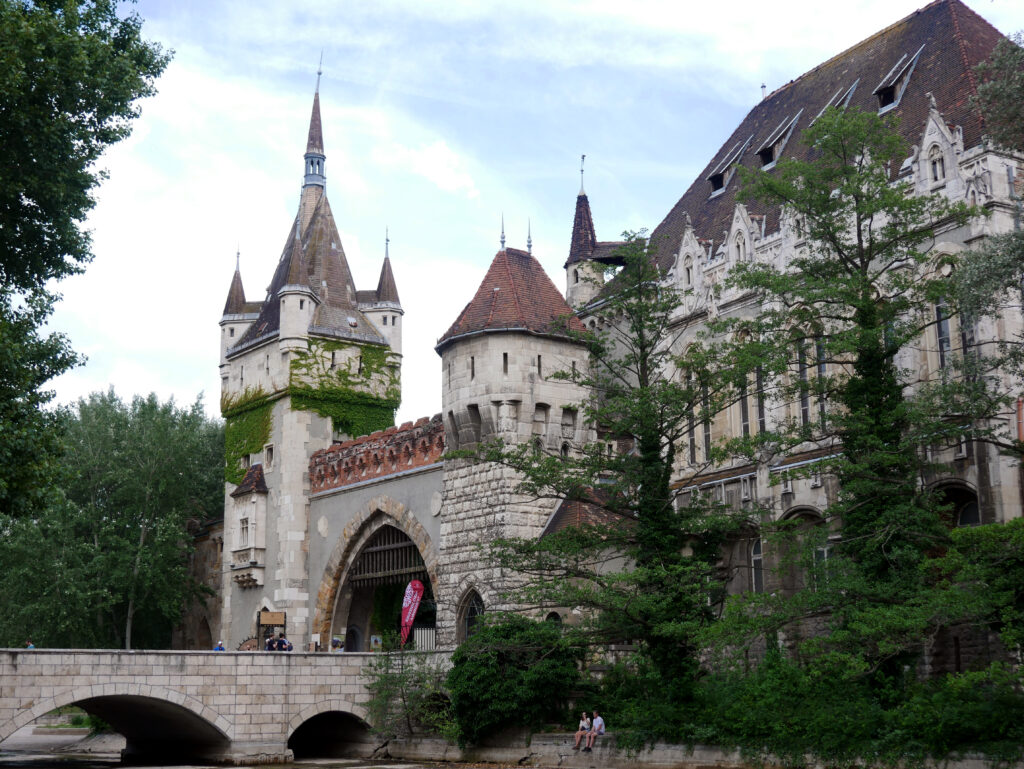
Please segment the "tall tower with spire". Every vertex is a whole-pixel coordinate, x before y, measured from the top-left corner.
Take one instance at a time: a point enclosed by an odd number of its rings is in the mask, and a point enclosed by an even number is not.
[[[310,456],[338,440],[357,437],[392,426],[400,399],[401,305],[387,252],[376,291],[356,290],[327,195],[318,76],[309,125],[298,211],[287,232],[278,264],[263,302],[246,302],[238,264],[230,288],[221,321],[221,410],[226,422],[223,605],[219,634],[233,648],[247,638],[283,631],[298,649],[310,638],[310,576],[307,561],[309,544]],[[260,616],[281,624],[260,623]]]
[[[564,267],[566,271],[566,300],[574,310],[578,310],[588,304],[598,295],[604,282],[605,269],[607,265],[616,263],[614,253],[623,243],[619,241],[601,242],[597,240],[589,200],[584,187],[583,178],[583,162],[586,156],[582,154],[580,167],[581,183],[577,198],[569,254]]]

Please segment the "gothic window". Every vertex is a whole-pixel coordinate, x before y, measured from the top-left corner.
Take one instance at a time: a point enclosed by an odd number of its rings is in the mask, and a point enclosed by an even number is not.
[[[800,421],[802,426],[808,426],[810,423],[810,401],[807,358],[806,355],[806,345],[804,339],[799,339],[797,346],[797,366],[799,382],[799,393]]]
[[[239,542],[240,548],[247,548],[249,545],[249,518],[242,518],[240,522],[240,531]]]
[[[735,253],[737,264],[746,260],[746,247],[745,240],[742,234],[737,234],[735,242]]]
[[[579,273],[578,269],[574,269],[573,272],[573,282],[574,284],[578,284],[579,280]]]
[[[759,537],[753,540],[750,550],[750,591],[761,594],[764,590],[764,580],[763,557],[762,541]]]
[[[817,337],[815,341],[816,367],[816,381],[817,391],[818,413],[819,421],[824,428],[826,417],[826,354],[824,341],[821,337]]]
[[[945,369],[949,361],[951,341],[950,340],[950,314],[944,300],[940,300],[935,306],[935,311],[937,342],[937,346],[939,361],[939,368]]]
[[[945,178],[944,159],[940,147],[936,144],[929,149],[928,160],[932,182],[942,182]]]
[[[457,640],[461,643],[471,636],[476,630],[481,618],[485,611],[484,603],[479,595],[475,590],[471,590],[464,599],[458,613]]]

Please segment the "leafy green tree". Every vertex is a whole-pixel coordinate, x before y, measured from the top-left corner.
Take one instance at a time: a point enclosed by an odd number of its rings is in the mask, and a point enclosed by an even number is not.
[[[459,740],[462,745],[475,743],[508,727],[521,726],[536,728],[547,722],[561,722],[565,720],[568,693],[577,685],[583,650],[561,633],[561,625],[510,614],[492,622],[485,623],[456,650],[452,657],[452,667],[446,680],[453,712],[459,728]]]
[[[782,207],[801,222],[807,245],[783,267],[765,263],[740,264],[729,278],[735,287],[760,292],[765,306],[757,318],[727,323],[760,341],[766,369],[777,377],[778,398],[799,404],[809,389],[828,406],[819,418],[784,421],[776,432],[779,443],[829,448],[831,453],[812,469],[838,478],[838,499],[824,513],[840,539],[830,544],[823,541],[824,530],[800,534],[812,549],[830,547],[827,565],[813,566],[813,550],[805,550],[800,564],[811,572],[806,588],[793,595],[775,593],[737,597],[726,622],[714,630],[727,647],[752,632],[770,639],[783,632],[803,662],[842,678],[871,678],[877,690],[895,698],[907,681],[905,670],[920,652],[929,633],[949,618],[934,615],[925,565],[931,554],[950,543],[941,500],[921,485],[931,468],[921,447],[949,441],[989,405],[958,369],[922,384],[918,368],[900,366],[906,352],[928,346],[926,334],[937,321],[936,302],[951,302],[950,285],[929,251],[937,228],[965,225],[971,210],[938,196],[915,195],[890,173],[909,153],[903,141],[887,122],[873,113],[829,109],[803,135],[813,154],[809,160],[781,160],[773,173],[746,173],[745,192],[765,202]],[[809,356],[830,369],[814,383],[795,372],[807,370]],[[959,410],[954,420],[944,408],[953,390]],[[824,632],[805,629],[811,619],[824,624]]]
[[[1019,32],[1010,37],[1001,39],[987,60],[976,67],[976,72],[983,78],[977,89],[976,103],[984,113],[986,132],[997,144],[1007,148],[1024,149],[1024,46],[1024,33]]]
[[[695,494],[679,505],[670,486],[677,463],[677,452],[694,428],[719,412],[739,394],[735,373],[742,368],[744,350],[719,344],[693,345],[680,352],[677,338],[689,328],[679,317],[680,294],[663,281],[643,235],[628,234],[610,285],[590,311],[598,329],[581,336],[589,351],[589,366],[552,375],[584,385],[591,396],[579,410],[594,439],[575,456],[549,456],[528,446],[491,445],[484,453],[485,460],[509,464],[521,473],[521,491],[584,507],[587,523],[535,540],[512,539],[495,542],[490,553],[497,564],[521,576],[514,599],[523,606],[577,608],[584,621],[565,630],[579,641],[603,652],[609,643],[636,643],[643,665],[651,667],[665,684],[657,689],[633,689],[640,712],[654,713],[653,699],[670,715],[636,727],[645,735],[661,736],[679,716],[677,710],[692,707],[694,687],[700,675],[701,632],[714,620],[724,593],[724,573],[720,564],[723,547],[746,524],[748,513],[734,513]],[[628,725],[619,720],[616,731],[623,738]]]
[[[0,193],[0,435],[0,516],[19,516],[40,508],[55,470],[52,460],[59,452],[58,417],[43,410],[53,394],[43,389],[45,382],[78,362],[63,335],[39,333],[55,298],[46,283],[80,271],[91,258],[89,234],[81,225],[94,204],[93,191],[105,175],[97,166],[104,149],[128,135],[138,99],[153,93],[153,83],[169,59],[159,46],[141,39],[141,19],[134,13],[121,17],[117,0],[84,0],[77,2],[0,0]]]
[[[64,471],[68,478],[65,503],[54,504],[31,520],[8,519],[10,536],[4,541],[5,554],[4,593],[16,607],[18,635],[26,634],[49,645],[159,648],[165,645],[185,603],[200,593],[187,568],[191,524],[220,516],[223,500],[222,476],[223,427],[205,417],[200,400],[185,410],[151,395],[125,404],[111,391],[80,400],[67,423]]]

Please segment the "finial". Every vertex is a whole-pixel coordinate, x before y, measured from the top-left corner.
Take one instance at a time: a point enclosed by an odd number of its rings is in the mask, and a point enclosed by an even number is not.
[[[321,51],[319,64],[318,65],[316,87],[315,92],[318,93],[319,89],[320,78],[322,73],[322,69],[323,49]]]
[[[503,212],[501,218],[501,231],[500,242],[501,250],[504,251],[505,249],[505,240],[504,223]]]
[[[389,229],[386,225],[385,249],[385,259],[389,259]]]
[[[239,271],[240,267],[240,243],[236,247],[236,271]]]
[[[528,253],[532,255],[532,243],[531,222],[528,217],[528,226],[527,249]]]
[[[581,185],[579,195],[581,196],[585,195],[585,192],[583,182],[584,168],[585,154],[581,154],[581,165],[580,169],[581,179]]]

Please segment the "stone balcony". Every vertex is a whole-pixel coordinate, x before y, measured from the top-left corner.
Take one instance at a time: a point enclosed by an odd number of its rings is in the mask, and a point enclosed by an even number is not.
[[[255,587],[264,585],[265,559],[265,548],[248,547],[232,551],[230,567],[233,579],[240,587]]]

